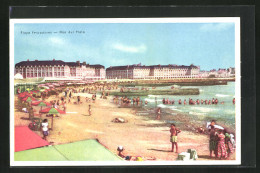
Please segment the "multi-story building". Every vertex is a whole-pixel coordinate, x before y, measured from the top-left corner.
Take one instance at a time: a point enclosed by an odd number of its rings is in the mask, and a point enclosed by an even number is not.
[[[60,60],[56,60],[54,58],[53,60],[41,61],[36,60],[34,61],[26,60],[28,61],[22,61],[16,64],[15,67],[15,71],[16,73],[20,73],[23,77],[24,78],[44,78],[47,80],[65,80],[69,79],[72,80],[100,80],[105,79],[105,67],[101,65],[97,64],[98,65],[90,65],[85,63],[87,62],[80,63],[80,61],[72,62],[65,62]]]
[[[201,67],[192,65],[188,66],[180,65],[182,66],[174,65],[157,65],[147,66],[139,64],[133,64],[135,65],[119,66],[112,66],[106,69],[106,78],[109,79],[161,79],[182,78],[193,78],[198,76]]]
[[[213,69],[209,71],[200,71],[199,76],[201,78],[215,77],[218,78],[226,78],[235,77],[235,68],[229,67],[231,68],[225,69],[221,68],[217,69],[219,70]]]

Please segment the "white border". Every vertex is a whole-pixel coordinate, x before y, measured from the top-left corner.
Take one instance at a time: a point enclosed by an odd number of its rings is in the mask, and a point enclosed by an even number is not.
[[[240,17],[206,17],[202,18],[106,18],[70,19],[10,19],[10,57],[9,61],[10,65],[10,166],[113,166],[136,165],[240,165],[241,163],[241,99],[241,84],[240,61]],[[226,23],[231,22],[235,23],[235,58],[236,80],[235,86],[236,110],[236,160],[229,160],[221,161],[217,160],[211,161],[150,161],[139,162],[117,161],[14,161],[14,139],[14,118],[14,53],[14,24],[17,23],[221,23]]]

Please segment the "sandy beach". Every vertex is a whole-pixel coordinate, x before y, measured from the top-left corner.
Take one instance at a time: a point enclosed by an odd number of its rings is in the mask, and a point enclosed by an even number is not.
[[[82,98],[82,104],[73,104],[73,100],[67,104],[66,114],[62,114],[57,117],[54,117],[54,124],[49,136],[47,137],[47,141],[52,143],[54,145],[68,143],[88,139],[96,139],[114,153],[117,153],[117,148],[119,145],[124,146],[125,149],[124,154],[131,156],[139,156],[147,158],[152,157],[158,161],[167,160],[176,160],[178,156],[178,153],[170,152],[171,148],[170,135],[170,127],[164,121],[152,119],[148,117],[136,115],[136,109],[128,108],[120,108],[112,102],[112,97],[108,97],[108,99],[100,99],[98,95],[96,102],[87,102]],[[183,131],[178,136],[178,140],[179,152],[185,152],[189,149],[196,149],[198,156],[198,160],[210,160],[209,155],[209,137],[205,134],[200,134],[184,128],[184,125],[180,126],[176,126]],[[15,112],[15,126],[27,125],[31,122],[28,119],[28,114],[16,111]],[[115,123],[111,121],[118,116],[128,121],[125,123]],[[177,121],[182,121],[183,115],[176,112],[175,119]],[[88,104],[92,105],[92,115],[88,116]],[[235,157],[235,153],[233,153],[229,159],[234,161]],[[52,96],[47,99],[47,101],[58,99]],[[51,127],[51,118],[47,117],[49,123],[49,127]],[[91,97],[91,95],[84,93],[83,96]],[[38,111],[39,111],[40,107],[32,107]],[[37,131],[36,133],[42,136],[41,132]],[[45,114],[41,116],[45,119]],[[189,121],[187,118],[185,124]]]

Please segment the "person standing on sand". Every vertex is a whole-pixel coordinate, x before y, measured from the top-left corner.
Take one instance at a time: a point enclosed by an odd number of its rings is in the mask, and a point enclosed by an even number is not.
[[[209,125],[211,126],[209,130],[210,132],[209,148],[210,152],[210,158],[212,158],[212,153],[213,151],[216,157],[216,151],[215,153],[216,149],[217,139],[216,132],[214,126],[215,125]]]
[[[88,109],[89,113],[89,117],[90,116],[92,115],[91,110],[91,105],[89,105],[89,111]]]
[[[42,125],[43,139],[46,140],[46,139],[49,134],[48,124],[48,120],[46,119],[44,119],[41,125]]]
[[[66,112],[66,101],[64,101],[63,106],[65,114]]]
[[[216,151],[216,158],[223,159],[223,158],[226,159],[228,154],[227,151],[227,149],[225,143],[225,136],[223,130],[219,130],[219,133],[217,133],[218,141],[217,143],[215,153]]]
[[[180,131],[182,130],[177,129],[175,125],[176,124],[171,124],[171,129],[170,130],[171,136],[170,137],[170,141],[172,144],[172,150],[170,151],[174,152],[174,144],[176,147],[176,153],[178,153],[178,149],[177,138],[178,133],[182,132]]]

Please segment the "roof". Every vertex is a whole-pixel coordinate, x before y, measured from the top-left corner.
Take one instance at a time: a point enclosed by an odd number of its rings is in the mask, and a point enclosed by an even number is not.
[[[15,127],[15,151],[21,151],[44,146],[48,145],[50,144],[46,141],[42,139],[42,138],[32,131],[26,126],[17,126],[19,127]]]
[[[15,152],[14,159],[16,161],[71,161],[121,161],[122,159],[118,156],[110,151],[102,145],[96,140],[94,139],[89,139],[91,140],[87,140],[81,141],[65,144],[51,146],[34,149],[19,152]]]
[[[15,67],[20,66],[47,66],[45,65],[49,66],[60,65],[65,65],[65,62],[60,60],[48,60],[40,61],[37,60],[33,61],[22,61],[16,64]]]
[[[22,66],[47,66],[45,65],[50,66],[55,66],[53,65],[59,66],[57,65],[63,66],[61,65],[66,66],[64,65],[73,66],[78,66],[80,65],[81,66],[85,64],[79,62],[80,61],[76,62],[65,62],[61,60],[46,60],[40,61],[36,60],[34,61],[22,61],[16,64],[15,67]],[[85,63],[86,67],[90,66],[89,67],[99,68],[103,68],[105,67],[99,64],[89,65],[90,64],[86,64]]]
[[[141,69],[148,68],[167,68],[165,67],[170,68],[168,67],[173,68],[199,68],[196,66],[192,65],[188,66],[182,65],[174,65],[168,64],[170,65],[156,65],[146,66],[142,65],[144,66],[138,65],[133,65],[117,66],[111,66],[105,70],[111,71],[109,70],[123,70],[137,68],[143,68]]]

